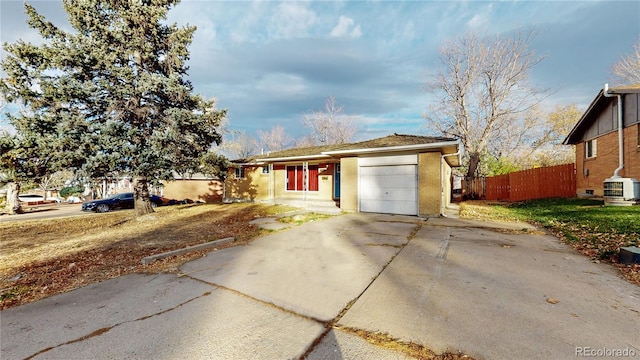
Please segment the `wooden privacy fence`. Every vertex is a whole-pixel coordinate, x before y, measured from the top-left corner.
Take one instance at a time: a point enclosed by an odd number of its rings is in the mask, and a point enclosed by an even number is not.
[[[575,164],[566,164],[554,166],[530,169],[502,175],[485,178],[483,182],[477,183],[472,183],[473,187],[473,191],[477,192],[479,196],[487,200],[516,201],[520,201],[545,198],[564,197],[576,197],[576,185]]]

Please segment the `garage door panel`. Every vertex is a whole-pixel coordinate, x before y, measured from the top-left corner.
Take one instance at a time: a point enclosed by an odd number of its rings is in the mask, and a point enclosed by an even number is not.
[[[412,215],[416,215],[416,211],[413,210],[415,202],[413,201],[408,202],[394,201],[370,200],[363,203],[361,207],[361,212],[384,213],[389,214]]]
[[[367,176],[404,175],[413,175],[416,173],[415,169],[415,165],[401,165],[397,166],[380,166],[360,167],[360,176]]]
[[[387,189],[373,188],[366,191],[364,191],[361,196],[361,200],[373,200],[394,201],[392,200],[401,201],[406,201],[410,202],[415,201],[415,196],[416,194],[415,189],[398,188],[394,189]]]
[[[360,211],[366,212],[389,213],[396,214],[417,215],[417,169],[416,165],[381,165],[379,166],[362,166],[359,168],[360,204]]]
[[[416,179],[414,175],[406,176],[399,175],[397,176],[377,176],[379,177],[371,176],[361,177],[360,185],[363,189],[380,188],[416,188]]]

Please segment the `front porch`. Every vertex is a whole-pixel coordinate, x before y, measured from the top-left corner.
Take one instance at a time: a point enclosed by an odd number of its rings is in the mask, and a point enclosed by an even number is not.
[[[331,200],[321,200],[319,199],[307,200],[296,198],[273,198],[275,199],[261,201],[264,203],[271,204],[286,205],[296,207],[304,209],[308,211],[327,214],[332,214],[337,215],[342,213],[342,209],[341,211],[340,206],[339,198],[337,201]]]

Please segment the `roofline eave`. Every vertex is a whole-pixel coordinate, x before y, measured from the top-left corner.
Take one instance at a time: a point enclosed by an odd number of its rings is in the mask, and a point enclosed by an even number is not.
[[[576,133],[582,126],[588,116],[595,107],[598,102],[603,98],[603,90],[600,91],[596,96],[589,106],[582,115],[578,122],[576,124],[571,130],[562,143],[564,145],[574,145],[575,143],[572,138]]]
[[[407,151],[424,149],[428,149],[441,148],[447,146],[454,146],[459,147],[460,143],[460,140],[456,140],[452,141],[424,144],[404,145],[387,147],[369,148],[356,149],[344,150],[339,150],[323,152],[322,154],[333,156],[334,155],[347,155],[354,154],[352,155],[374,153]]]
[[[307,160],[311,160],[328,159],[332,157],[323,153],[322,154],[316,155],[306,155],[286,157],[272,158],[264,158],[256,159],[257,162],[277,162],[286,161]]]

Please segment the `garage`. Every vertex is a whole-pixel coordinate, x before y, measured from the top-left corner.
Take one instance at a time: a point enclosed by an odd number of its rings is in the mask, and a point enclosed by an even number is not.
[[[410,215],[418,215],[417,156],[413,155],[404,155],[402,156],[392,156],[365,158],[359,158],[359,205],[360,211],[365,212]]]

